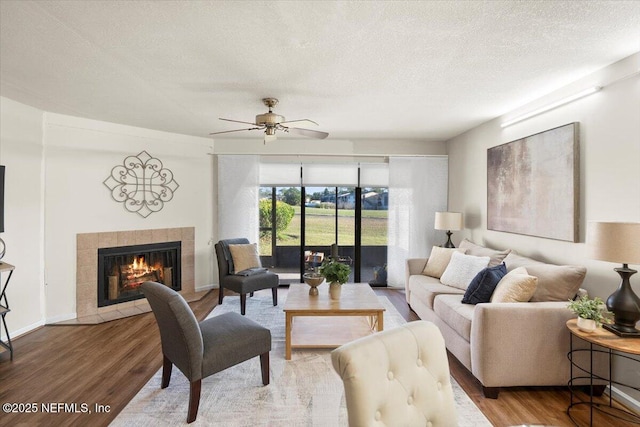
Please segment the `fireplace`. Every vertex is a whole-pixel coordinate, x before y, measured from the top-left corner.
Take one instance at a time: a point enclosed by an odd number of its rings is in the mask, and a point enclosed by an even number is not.
[[[181,291],[181,241],[103,248],[98,248],[98,307],[104,307],[110,305],[145,298],[140,287],[145,281],[155,281],[163,284],[177,291]]]

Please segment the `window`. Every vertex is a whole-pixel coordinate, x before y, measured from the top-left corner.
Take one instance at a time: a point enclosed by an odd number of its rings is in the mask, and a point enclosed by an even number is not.
[[[311,164],[307,165],[271,164],[261,165],[260,178],[260,248],[263,265],[268,266],[281,276],[281,283],[301,282],[301,275],[307,270],[317,268],[323,259],[335,253],[352,267],[352,281],[365,282],[379,286],[386,286],[386,264],[388,205],[388,170],[386,164]],[[359,181],[364,182],[363,177],[370,184],[366,187],[359,187]]]

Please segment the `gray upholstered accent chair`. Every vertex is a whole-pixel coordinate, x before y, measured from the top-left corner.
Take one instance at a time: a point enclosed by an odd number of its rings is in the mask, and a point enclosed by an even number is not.
[[[456,410],[444,340],[439,330],[433,323],[425,321],[415,321],[350,342],[332,351],[331,355],[334,368],[343,381],[348,414],[348,422],[351,427],[372,426],[457,426]]]
[[[236,313],[227,313],[207,319],[199,323],[188,305],[182,296],[167,286],[154,282],[144,282],[142,289],[153,311],[160,331],[163,356],[163,368],[161,388],[166,388],[169,384],[174,363],[190,382],[190,393],[187,423],[195,421],[199,405],[202,379],[225,369],[260,355],[263,385],[269,385],[269,352],[271,348],[271,335],[270,330]]]
[[[248,239],[243,238],[221,240],[215,244],[219,275],[219,305],[223,302],[225,288],[240,294],[240,298],[241,314],[244,315],[246,311],[246,294],[252,296],[255,291],[271,288],[273,301],[273,305],[277,306],[277,290],[279,283],[279,278],[277,274],[267,271],[245,276],[229,273],[234,271],[233,263],[233,259],[228,248],[229,244],[249,244]]]

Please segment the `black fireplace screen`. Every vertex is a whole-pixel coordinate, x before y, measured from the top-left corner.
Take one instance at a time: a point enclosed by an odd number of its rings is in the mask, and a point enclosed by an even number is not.
[[[98,249],[98,306],[101,307],[123,302],[144,298],[140,285],[146,281],[153,281],[162,283],[178,292],[181,288],[181,264],[181,241],[163,243],[139,245]]]

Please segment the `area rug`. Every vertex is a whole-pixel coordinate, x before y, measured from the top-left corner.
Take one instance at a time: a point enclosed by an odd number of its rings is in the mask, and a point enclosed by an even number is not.
[[[219,373],[203,379],[200,405],[197,419],[192,426],[252,427],[256,426],[319,427],[347,426],[347,413],[342,382],[331,366],[330,350],[294,350],[290,361],[284,361],[284,317],[283,308],[287,290],[279,290],[279,306],[272,306],[271,291],[258,292],[251,298],[247,298],[246,316],[270,328],[272,335],[272,350],[270,356],[270,385],[262,387],[259,360],[253,359]],[[169,426],[186,425],[186,419],[189,391],[189,383],[178,369],[174,367],[169,388],[160,389],[161,369],[157,372],[112,423],[111,426]],[[452,381],[460,427],[492,426],[452,377]],[[386,297],[379,297],[385,308],[385,330],[406,322]],[[209,316],[216,316],[229,311],[239,312],[239,297],[226,296],[222,305],[216,307]]]

